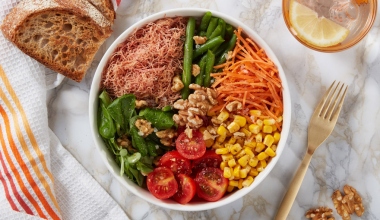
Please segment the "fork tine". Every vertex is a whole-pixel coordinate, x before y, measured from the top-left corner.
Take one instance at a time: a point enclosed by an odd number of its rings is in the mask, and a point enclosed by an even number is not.
[[[343,94],[340,98],[340,101],[337,108],[331,118],[329,117],[330,119],[328,120],[332,121],[337,119],[341,110],[346,94],[348,87],[346,84],[345,87]]]
[[[335,109],[337,103],[341,94],[342,90],[344,86],[344,83],[341,84],[340,87],[339,86],[340,82],[339,82],[335,90],[337,91],[338,89],[339,88],[339,93],[338,91],[336,95],[334,91],[334,96],[331,96],[330,103],[334,100],[334,102],[331,108],[329,108],[329,110],[325,113],[327,113],[327,117],[324,118],[331,120],[331,116],[333,113]]]
[[[324,95],[324,96],[317,106],[315,112],[320,117],[324,117],[324,116],[326,112],[324,110],[328,109],[324,106],[326,106],[326,102],[329,98],[334,86],[335,86],[336,81],[334,81]],[[335,91],[334,89],[333,94]]]

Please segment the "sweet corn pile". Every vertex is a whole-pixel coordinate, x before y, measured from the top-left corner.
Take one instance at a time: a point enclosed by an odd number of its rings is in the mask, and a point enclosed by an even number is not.
[[[244,116],[238,115],[230,115],[233,114],[223,110],[216,118],[223,123],[220,126],[216,128],[217,137],[213,140],[206,140],[206,145],[215,149],[216,153],[221,155],[223,160],[220,166],[224,173],[224,177],[229,178],[229,184],[228,191],[231,192],[236,188],[240,189],[251,185],[255,178],[267,165],[270,161],[272,157],[276,156],[276,150],[280,137],[280,133],[276,125],[276,122],[282,122],[282,117],[280,117],[276,120],[272,118],[261,117],[261,111],[257,110],[251,110],[249,113],[253,122],[251,125]]]

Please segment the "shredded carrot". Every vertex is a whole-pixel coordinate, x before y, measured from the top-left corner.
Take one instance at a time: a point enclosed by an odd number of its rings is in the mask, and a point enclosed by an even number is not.
[[[210,110],[215,112],[223,110],[227,104],[233,101],[238,101],[242,103],[243,109],[238,113],[249,119],[249,110],[257,109],[262,111],[262,118],[272,118],[276,119],[283,114],[282,87],[277,68],[273,62],[267,56],[264,50],[257,45],[253,40],[242,36],[242,29],[239,27],[235,32],[237,39],[236,45],[229,59],[223,64],[213,67],[218,70],[222,69],[222,72],[210,74],[215,80],[211,86],[217,90],[219,104]],[[275,123],[280,131],[282,123]]]

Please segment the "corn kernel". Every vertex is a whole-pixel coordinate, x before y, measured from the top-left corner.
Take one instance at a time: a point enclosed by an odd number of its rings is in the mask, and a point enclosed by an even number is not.
[[[224,167],[223,172],[224,170],[223,175],[225,178],[230,178],[232,175],[230,167]]]
[[[265,151],[266,154],[271,157],[274,157],[276,154],[273,149],[268,147]]]
[[[218,148],[220,149],[216,149],[215,152],[217,154],[228,154],[229,152],[228,148]]]
[[[258,160],[262,161],[260,160],[265,160],[269,155],[264,152],[260,152],[262,153],[259,153],[257,157],[258,159]]]
[[[250,158],[249,155],[246,155],[242,156],[239,160],[238,158],[238,162],[242,167],[243,165],[243,167],[247,165]]]
[[[214,140],[212,139],[207,139],[209,140],[205,140],[206,147],[210,147],[213,146],[214,142]]]
[[[283,118],[284,117],[280,116],[276,119],[276,122],[282,122]]]
[[[235,155],[235,159],[239,159],[247,154],[244,152],[246,151],[242,150],[237,154]]]
[[[265,136],[264,141],[265,142],[263,142],[266,146],[271,147],[271,146],[274,142],[274,137],[271,135],[269,134]]]
[[[265,146],[263,143],[257,143],[255,150],[256,152],[260,152],[264,150]]]
[[[251,149],[249,147],[245,147],[244,150],[246,154],[247,155],[252,158],[253,157],[255,156]]]
[[[221,143],[225,141],[226,137],[226,135],[219,135],[216,139],[217,142]]]
[[[261,167],[264,168],[267,166],[267,162],[264,160],[260,160]]]
[[[271,125],[272,127],[272,131],[274,131],[272,132],[277,131],[277,129],[278,129],[276,125]]]
[[[226,161],[222,161],[220,164],[220,169],[223,170],[225,170],[223,169],[227,166],[227,162]]]
[[[276,119],[270,118],[268,119],[264,119],[263,122],[264,125],[274,125],[276,121],[274,120]]]
[[[228,166],[232,168],[233,167],[235,167],[236,163],[235,159],[234,158],[229,160],[228,161]]]
[[[274,143],[277,144],[279,142],[281,135],[279,132],[275,132],[273,136],[274,138]]]
[[[277,145],[272,145],[271,148],[274,152],[275,151],[277,150]]]
[[[208,129],[205,127],[201,127],[200,126],[199,131],[203,134],[204,131]]]
[[[235,187],[230,185],[227,187],[227,192],[232,192],[233,191]]]
[[[214,111],[208,111],[207,114],[207,116],[214,117],[212,116],[216,116],[216,112]]]
[[[263,128],[263,132],[266,133],[272,133],[273,130],[271,125],[264,125]]]
[[[243,188],[244,187],[247,187],[251,185],[252,184],[254,180],[252,176],[248,176],[242,183]]]
[[[254,134],[258,134],[260,131],[260,126],[256,124],[252,124],[250,125],[249,126],[249,131],[253,133]]]
[[[244,146],[250,147],[251,148],[255,148],[257,144],[256,142],[249,141],[245,141]]]
[[[235,144],[231,147],[230,147],[229,151],[230,151],[232,155],[236,155],[238,153],[242,150],[242,148],[240,144]]]
[[[239,175],[241,176],[239,177],[243,179],[247,177],[247,173],[248,174],[246,169],[241,169]]]
[[[252,134],[250,131],[245,128],[241,128],[240,131],[241,132],[243,132],[247,138],[251,136]]]
[[[222,160],[222,161],[227,162],[231,159],[235,159],[234,158],[232,154],[223,154],[222,156],[221,154]]]
[[[259,173],[256,169],[252,169],[250,170],[248,175],[251,176],[257,176]]]
[[[240,172],[241,166],[240,165],[236,165],[233,170],[233,176],[236,178],[240,178]]]
[[[261,143],[262,142],[262,138],[263,138],[261,133],[257,133],[259,134],[256,134],[255,139],[257,143]]]
[[[224,111],[220,112],[220,113],[217,117],[218,120],[223,122],[229,118],[229,113],[227,111]]]
[[[219,142],[214,142],[213,146],[212,144],[212,149],[216,149],[223,148],[223,144],[222,146]]]
[[[242,189],[243,187],[243,183],[244,179],[239,179],[238,184],[238,189]]]
[[[236,144],[237,143],[239,143],[242,147],[244,145],[245,139],[243,138],[237,138]]]
[[[252,157],[249,161],[249,164],[252,168],[257,166],[257,165],[259,161],[255,156],[253,159]]]
[[[236,122],[240,127],[244,127],[246,124],[246,118],[242,116],[238,115],[235,115],[234,118],[234,122]]]
[[[227,129],[222,125],[220,125],[217,129],[217,134],[220,135],[225,135],[225,137],[227,133]]]
[[[240,128],[239,124],[234,121],[230,123],[227,127],[228,131],[231,133],[233,133],[239,130]]]
[[[259,120],[256,120],[256,123],[261,129],[263,125],[263,121],[261,119],[257,119]]]
[[[235,144],[236,143],[236,139],[233,135],[229,140],[228,143],[231,144]]]
[[[251,116],[261,116],[261,111],[259,110],[250,110],[249,113]]]
[[[238,187],[238,181],[234,180],[230,180],[229,183],[230,186]]]

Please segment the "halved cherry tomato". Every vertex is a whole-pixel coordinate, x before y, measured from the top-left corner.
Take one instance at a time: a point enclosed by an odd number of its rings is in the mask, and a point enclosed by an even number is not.
[[[191,201],[191,200],[194,196],[196,192],[196,185],[194,180],[190,177],[184,174],[179,174],[177,177],[178,183],[179,185],[178,190],[176,194],[174,194],[172,198],[176,201],[181,204],[185,204]]]
[[[169,198],[175,194],[177,192],[178,188],[178,184],[175,178],[173,173],[169,168],[163,167],[158,167],[148,174],[147,179],[147,185],[148,189],[156,198],[161,199],[165,199]]]
[[[212,167],[219,168],[222,161],[222,159],[221,155],[216,154],[214,150],[207,150],[204,155],[200,158],[196,159],[197,160],[192,161],[192,168],[193,172],[195,175],[204,168],[207,167]]]
[[[181,174],[185,174],[190,175],[192,171],[191,168],[191,164],[189,160],[180,155],[178,151],[174,150],[175,151],[170,151],[164,154],[160,159],[158,163],[159,168],[160,167],[166,167],[170,169],[171,169],[175,176],[176,175]]]
[[[210,167],[206,167],[201,170],[197,175],[195,179],[196,184],[197,188],[197,195],[201,198],[205,199],[207,201],[216,201],[220,199],[225,193],[227,189],[229,180],[223,176],[223,171],[218,168]]]
[[[180,154],[184,157],[188,159],[197,159],[203,156],[206,150],[206,146],[205,142],[203,138],[203,134],[199,131],[197,130],[193,130],[191,139],[187,136],[185,132],[181,133],[178,137],[176,141],[176,148]]]

